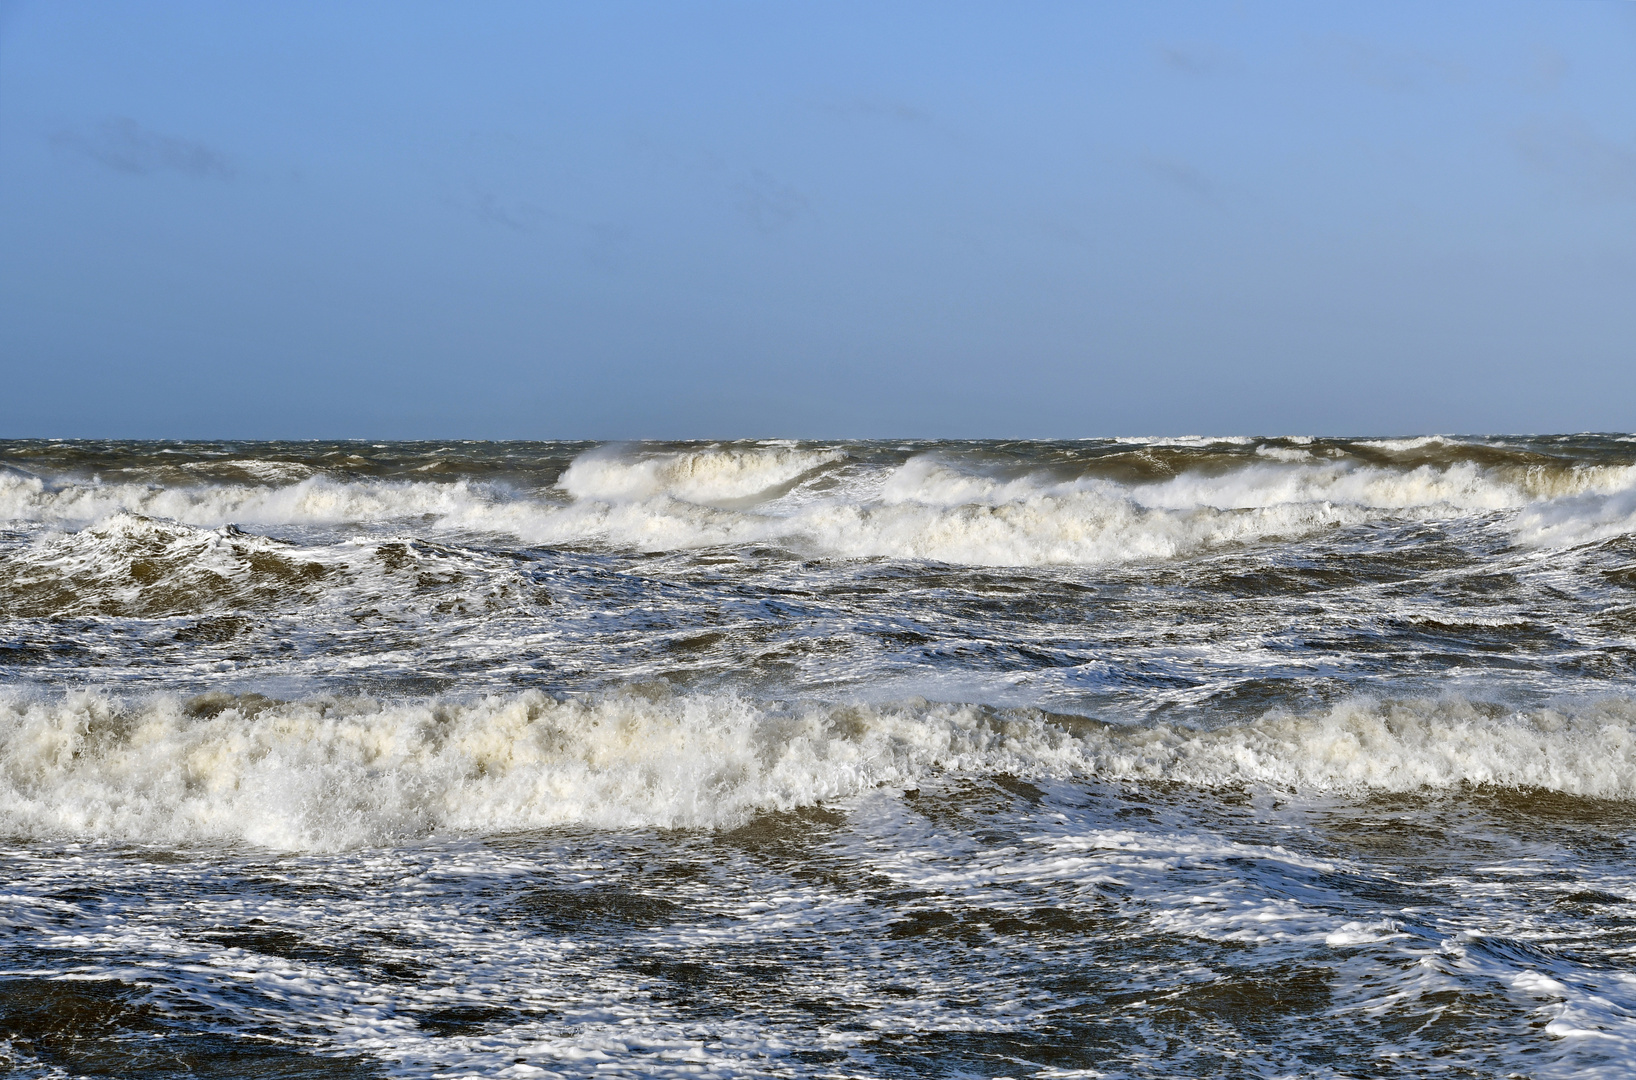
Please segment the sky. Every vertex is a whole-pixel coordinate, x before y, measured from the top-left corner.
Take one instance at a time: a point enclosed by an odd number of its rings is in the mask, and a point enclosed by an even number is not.
[[[0,0],[0,437],[207,438],[1072,438],[1114,435],[1629,431],[1636,428],[1636,2],[1450,2],[706,3],[104,2]]]

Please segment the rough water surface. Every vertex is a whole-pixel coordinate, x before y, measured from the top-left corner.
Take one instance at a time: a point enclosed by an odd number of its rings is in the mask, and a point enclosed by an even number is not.
[[[1530,438],[1092,440],[1055,443],[0,443],[0,1067],[17,1076],[1623,1077],[1636,1069],[1636,439],[1584,435]]]

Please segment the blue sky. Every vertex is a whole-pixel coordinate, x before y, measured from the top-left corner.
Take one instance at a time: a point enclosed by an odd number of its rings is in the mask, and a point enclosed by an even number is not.
[[[1073,437],[1118,434],[1629,430],[1636,427],[1636,3],[597,3],[0,3],[0,435],[143,437]]]

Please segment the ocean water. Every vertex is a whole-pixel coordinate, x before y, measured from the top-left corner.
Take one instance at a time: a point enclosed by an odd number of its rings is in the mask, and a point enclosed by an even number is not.
[[[1376,440],[1284,438],[896,443],[0,443],[0,1069],[18,1077],[1374,1077],[1627,1077],[1636,1065],[1636,439],[1587,435]]]

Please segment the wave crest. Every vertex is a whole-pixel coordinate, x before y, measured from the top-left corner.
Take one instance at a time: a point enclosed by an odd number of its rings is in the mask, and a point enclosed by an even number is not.
[[[334,849],[444,833],[482,834],[553,826],[710,828],[736,825],[757,812],[850,798],[882,785],[914,788],[950,773],[1076,776],[1218,785],[1263,785],[1296,792],[1407,792],[1487,785],[1617,799],[1636,799],[1636,702],[1616,698],[1575,713],[1549,710],[1510,712],[1466,701],[1346,702],[1319,714],[1277,713],[1210,731],[1122,727],[1022,710],[932,704],[767,706],[729,695],[673,696],[632,691],[566,702],[534,692],[463,702],[381,703],[327,698],[283,703],[224,695],[127,703],[87,691],[54,700],[0,700],[0,824],[14,833],[170,842],[237,841],[285,849]]]
[[[251,606],[314,591],[331,567],[305,550],[228,526],[209,531],[120,511],[77,533],[50,537],[0,562],[0,617],[67,617],[89,615],[158,617],[226,606]]]
[[[615,501],[649,499],[663,496],[697,504],[730,504],[778,493],[821,467],[845,460],[846,453],[836,450],[807,450],[783,446],[750,448],[716,447],[679,453],[639,454],[633,458],[600,450],[575,458],[558,482],[561,488],[576,498]]]
[[[471,481],[343,479],[320,474],[285,483],[164,486],[76,481],[53,483],[17,470],[0,471],[0,520],[70,528],[128,513],[210,529],[226,525],[336,528],[356,524],[458,535],[505,535],[545,545],[601,544],[650,551],[775,542],[818,556],[907,558],[979,565],[1106,564],[1194,555],[1230,544],[1305,537],[1332,528],[1380,521],[1480,519],[1524,545],[1566,547],[1636,531],[1636,465],[1521,458],[1392,464],[1280,446],[1269,456],[1254,444],[1171,471],[1172,463],[1147,461],[1144,472],[1131,473],[1130,454],[1050,461],[938,452],[884,460],[839,449],[782,445],[717,445],[685,450],[592,450],[573,459],[551,488],[523,491]]]

